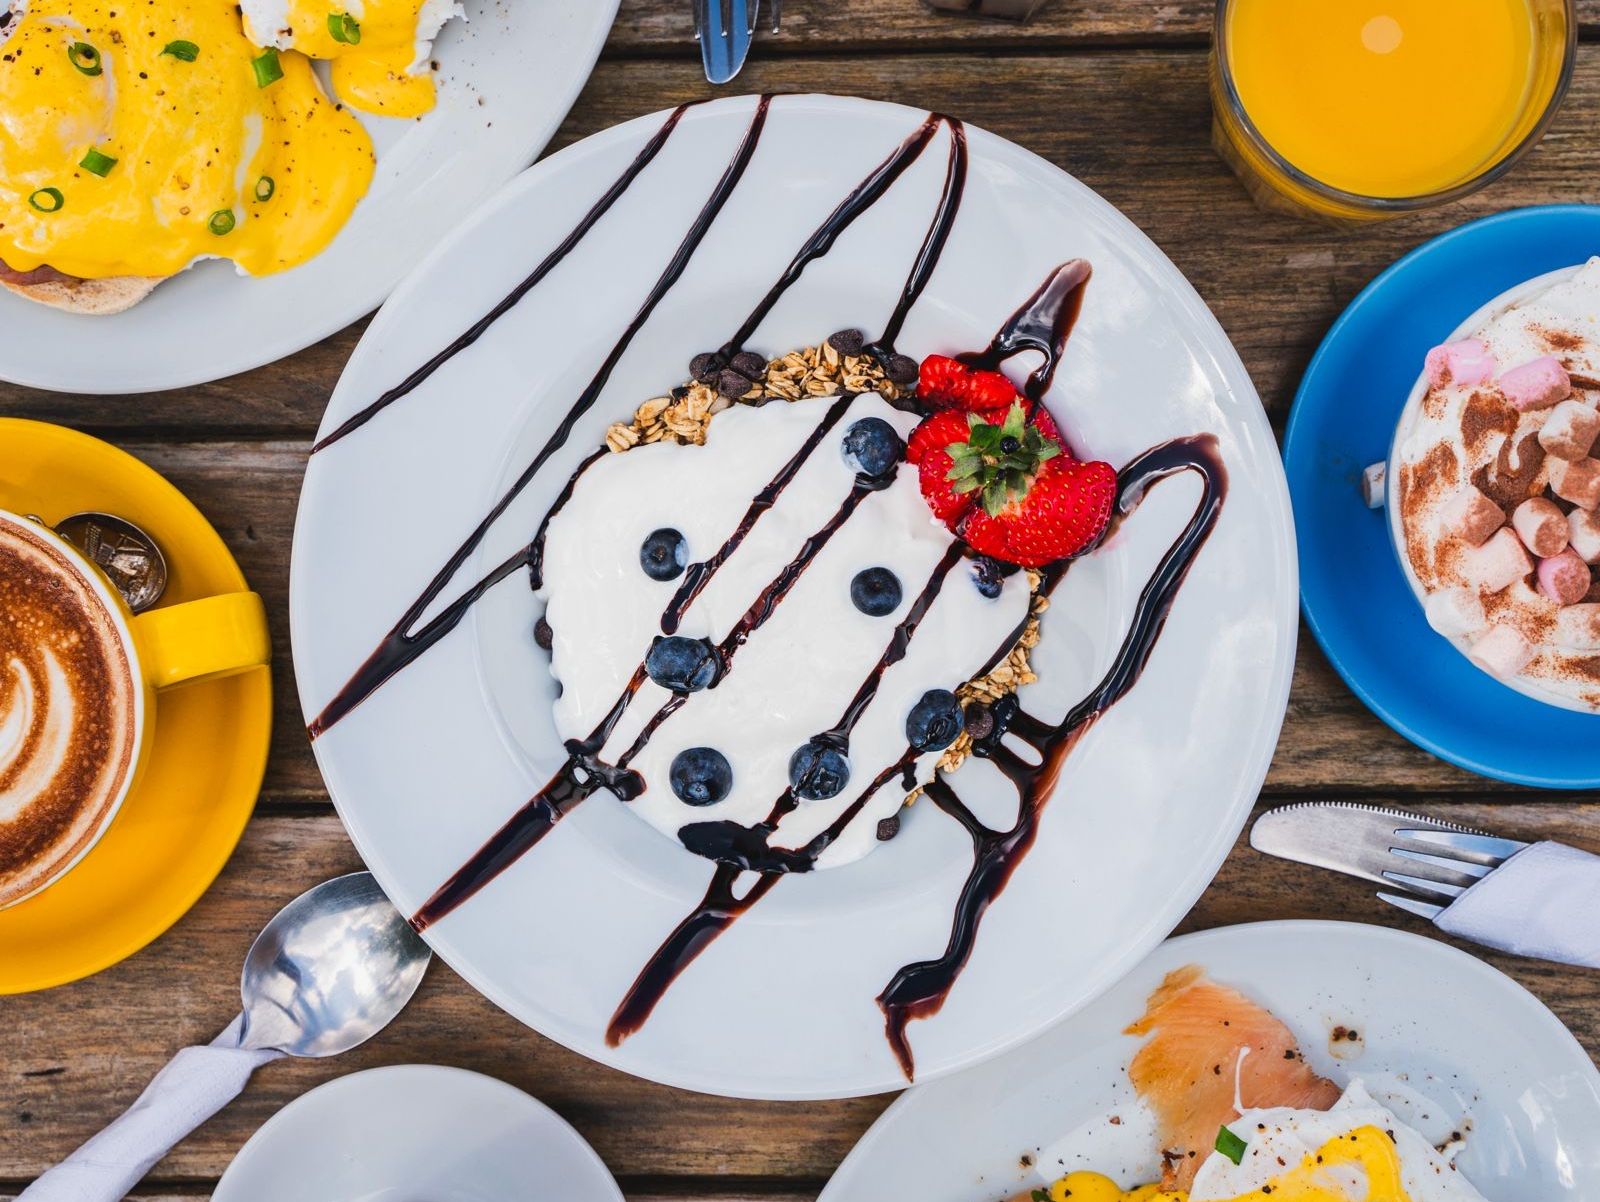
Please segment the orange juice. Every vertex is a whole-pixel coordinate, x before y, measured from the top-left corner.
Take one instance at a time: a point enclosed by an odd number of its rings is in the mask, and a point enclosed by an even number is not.
[[[1243,111],[1263,141],[1291,166],[1324,186],[1365,197],[1405,198],[1437,193],[1471,180],[1509,153],[1534,125],[1556,83],[1542,48],[1550,37],[1549,5],[1535,0],[1230,0],[1224,18],[1226,65]]]

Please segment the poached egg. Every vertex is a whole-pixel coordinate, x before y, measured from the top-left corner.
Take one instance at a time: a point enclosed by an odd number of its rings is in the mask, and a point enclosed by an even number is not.
[[[17,272],[46,267],[82,279],[173,276],[201,257],[227,258],[252,275],[275,273],[311,259],[331,242],[368,188],[374,171],[373,143],[353,115],[327,98],[303,55],[260,49],[249,41],[232,0],[34,0],[12,12],[0,42],[0,260]]]

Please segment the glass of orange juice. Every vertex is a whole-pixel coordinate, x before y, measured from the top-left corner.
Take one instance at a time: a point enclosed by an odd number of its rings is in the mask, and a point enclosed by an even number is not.
[[[1262,205],[1343,224],[1393,217],[1460,198],[1500,177],[1537,142],[1560,105],[1573,70],[1577,24],[1574,0],[1219,0],[1211,63],[1215,146]]]

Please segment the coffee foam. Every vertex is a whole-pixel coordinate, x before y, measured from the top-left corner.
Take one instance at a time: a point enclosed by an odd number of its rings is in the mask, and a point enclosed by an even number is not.
[[[93,842],[107,815],[120,798],[133,768],[137,742],[138,688],[119,627],[102,598],[61,551],[23,525],[0,516],[0,906],[22,899],[55,878]]]

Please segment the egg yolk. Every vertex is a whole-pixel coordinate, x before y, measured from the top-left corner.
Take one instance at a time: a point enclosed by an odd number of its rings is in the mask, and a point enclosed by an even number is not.
[[[1393,1140],[1377,1127],[1365,1126],[1330,1141],[1291,1169],[1275,1177],[1260,1189],[1231,1199],[1227,1202],[1409,1202],[1403,1184],[1400,1159]],[[1109,1178],[1096,1173],[1074,1172],[1052,1184],[1048,1192],[1051,1202],[1187,1202],[1188,1195],[1181,1191],[1167,1192],[1152,1184],[1124,1190]],[[1364,1191],[1355,1195],[1333,1178],[1333,1169],[1358,1169],[1365,1184]]]
[[[329,60],[333,90],[342,101],[361,111],[392,117],[417,117],[434,108],[436,88],[431,72],[418,62],[417,38],[423,0],[288,0],[284,32],[250,28],[251,35],[266,45],[286,34],[296,50],[314,59]]]
[[[32,0],[0,49],[0,261],[21,272],[44,266],[81,278],[173,275],[201,256],[224,257],[257,276],[291,268],[315,256],[335,237],[370,184],[374,169],[373,144],[353,116],[325,97],[304,56],[258,50],[245,38],[238,10],[231,0]]]

